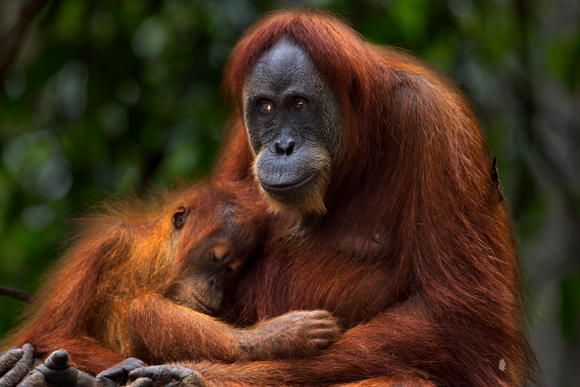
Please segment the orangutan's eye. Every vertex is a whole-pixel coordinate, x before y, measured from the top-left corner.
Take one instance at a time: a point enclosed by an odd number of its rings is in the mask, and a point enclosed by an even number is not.
[[[259,103],[259,107],[262,112],[266,113],[272,111],[273,107],[272,103],[268,101],[262,101]]]
[[[294,101],[294,109],[301,112],[305,111],[307,107],[307,102],[303,99],[299,98]]]
[[[225,261],[231,251],[231,245],[227,243],[220,243],[218,244],[212,248],[211,255],[213,262],[217,263],[221,263]]]
[[[231,275],[233,275],[237,274],[237,269],[232,266],[228,265],[226,268],[226,272]]]

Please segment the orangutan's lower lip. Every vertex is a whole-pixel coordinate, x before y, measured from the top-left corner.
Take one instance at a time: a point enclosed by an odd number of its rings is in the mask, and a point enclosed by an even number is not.
[[[290,193],[303,186],[308,185],[311,181],[315,179],[316,175],[317,174],[313,174],[300,181],[289,184],[274,184],[276,185],[262,183],[260,180],[261,186],[266,192],[279,195],[284,195]]]
[[[192,294],[193,297],[196,302],[199,311],[205,314],[212,315],[216,312],[212,310],[212,309],[202,302],[196,296]]]

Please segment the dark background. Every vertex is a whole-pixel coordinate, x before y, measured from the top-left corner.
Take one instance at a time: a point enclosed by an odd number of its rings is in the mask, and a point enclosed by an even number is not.
[[[57,255],[70,226],[66,219],[78,216],[111,193],[122,195],[134,190],[141,193],[174,182],[177,178],[202,176],[211,169],[229,112],[219,88],[224,61],[242,32],[264,12],[287,6],[290,2],[238,0],[211,1],[71,0],[0,1],[0,284],[35,293],[42,272]],[[494,154],[498,156],[500,176],[517,225],[521,256],[526,268],[533,320],[531,334],[549,386],[580,386],[580,81],[580,2],[576,0],[320,0],[309,3],[338,12],[371,42],[402,47],[453,77],[468,95],[478,113]],[[0,337],[9,330],[24,303],[0,295]]]

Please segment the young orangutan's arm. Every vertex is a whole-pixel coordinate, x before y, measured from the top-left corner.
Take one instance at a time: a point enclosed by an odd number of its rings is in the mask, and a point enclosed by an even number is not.
[[[131,355],[150,362],[158,363],[182,360],[216,360],[230,362],[241,360],[248,360],[252,361],[279,358],[290,358],[317,351],[327,347],[338,339],[340,331],[335,318],[328,312],[320,310],[314,311],[297,311],[266,321],[247,329],[237,329],[212,317],[182,306],[170,300],[157,295],[149,295],[134,299],[128,311],[128,323],[131,345]]]

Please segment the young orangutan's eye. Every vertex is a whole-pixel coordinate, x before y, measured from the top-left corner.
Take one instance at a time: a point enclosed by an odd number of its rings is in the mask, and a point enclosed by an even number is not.
[[[212,261],[216,263],[223,263],[226,258],[231,251],[231,246],[230,244],[226,242],[227,243],[219,243],[213,247],[211,251],[212,257]]]
[[[238,272],[238,270],[232,266],[227,265],[226,270],[227,274],[232,275],[236,275]]]

